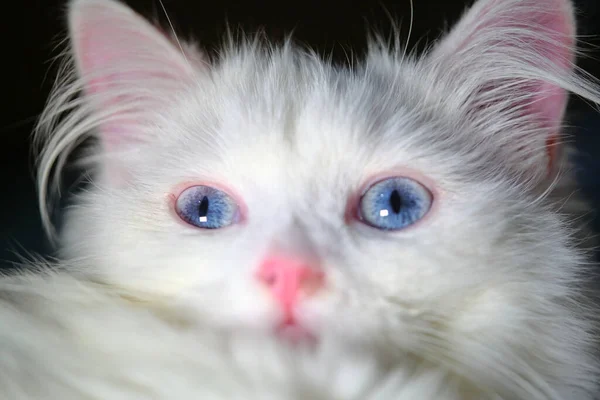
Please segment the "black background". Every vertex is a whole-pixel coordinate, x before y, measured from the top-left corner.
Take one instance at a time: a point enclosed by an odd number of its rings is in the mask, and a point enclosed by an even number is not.
[[[35,119],[42,109],[53,79],[50,59],[58,54],[56,47],[65,30],[65,0],[20,0],[3,2],[2,31],[0,37],[3,70],[1,74],[3,103],[0,109],[0,183],[3,187],[0,202],[0,261],[15,260],[14,251],[21,252],[25,249],[35,252],[46,250],[40,227],[33,180],[34,172],[30,136]],[[293,30],[297,40],[308,44],[324,53],[332,53],[342,60],[350,49],[360,52],[364,45],[367,30],[375,28],[380,31],[390,32],[390,15],[401,24],[403,39],[407,38],[411,6],[409,0],[358,1],[342,0],[259,1],[253,0],[219,0],[215,1],[191,0],[164,0],[164,4],[179,33],[196,37],[204,47],[213,48],[221,39],[227,25],[252,33],[262,27],[270,37],[279,38]],[[448,25],[452,25],[469,3],[463,0],[414,0],[414,20],[409,45],[423,44],[436,38]],[[600,144],[594,132],[600,127],[598,114],[588,112],[581,115],[578,124],[583,127],[578,133],[581,146],[585,151],[580,162],[585,168],[584,183],[593,196],[596,191]],[[593,35],[600,35],[600,0],[577,0],[579,32],[590,45],[600,46],[600,40]],[[158,0],[131,0],[126,2],[145,15],[165,21],[164,14]],[[588,52],[589,56],[578,64],[596,76],[600,76],[599,51]],[[575,104],[578,110],[585,110],[583,104]]]

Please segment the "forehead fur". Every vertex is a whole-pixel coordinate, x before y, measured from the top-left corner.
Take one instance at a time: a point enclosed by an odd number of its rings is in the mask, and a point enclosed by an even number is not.
[[[158,135],[165,151],[179,152],[183,147],[190,156],[200,155],[206,160],[227,162],[232,159],[243,166],[244,160],[256,164],[265,164],[281,169],[309,170],[312,175],[328,166],[336,170],[349,169],[349,174],[357,175],[355,169],[359,164],[366,170],[383,170],[409,166],[416,168],[426,166],[434,173],[438,171],[467,173],[481,170],[493,154],[493,148],[476,150],[478,139],[464,117],[449,107],[443,82],[438,78],[436,68],[426,60],[398,59],[386,52],[374,50],[365,62],[352,68],[334,64],[288,42],[281,47],[253,42],[231,46],[206,70],[199,75],[198,84],[164,110],[158,129],[164,132]],[[456,153],[464,154],[463,162],[458,165],[454,162]],[[435,80],[436,89],[424,83]]]

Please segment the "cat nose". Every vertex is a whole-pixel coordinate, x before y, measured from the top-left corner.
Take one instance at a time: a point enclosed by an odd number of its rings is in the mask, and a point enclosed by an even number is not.
[[[274,297],[281,305],[286,315],[286,320],[293,321],[293,310],[295,305],[301,296],[309,295],[319,290],[324,285],[324,276],[323,272],[298,259],[277,256],[275,257],[269,257],[263,261],[258,270],[257,277],[261,283],[265,285],[271,292]]]

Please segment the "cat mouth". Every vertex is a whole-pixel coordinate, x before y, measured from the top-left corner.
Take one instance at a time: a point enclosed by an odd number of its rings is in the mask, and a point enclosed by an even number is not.
[[[276,327],[275,332],[278,338],[294,346],[314,346],[317,342],[317,336],[309,330],[301,325],[293,318],[285,321]]]

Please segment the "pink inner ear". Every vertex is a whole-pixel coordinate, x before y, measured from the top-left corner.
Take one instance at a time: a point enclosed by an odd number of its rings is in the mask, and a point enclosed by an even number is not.
[[[574,48],[575,44],[574,31],[574,25],[569,13],[559,11],[565,8],[563,1],[557,1],[556,12],[541,15],[538,23],[540,27],[544,27],[551,38],[555,42],[550,42],[546,40],[539,40],[534,43],[534,48],[539,49],[540,53],[545,59],[549,60],[557,66],[565,71],[570,71],[574,61]],[[538,93],[532,105],[534,112],[538,113],[544,124],[548,124],[553,129],[560,129],[560,125],[568,97],[566,91],[549,83],[544,83],[538,86]]]
[[[575,41],[574,36],[574,25],[568,12],[559,12],[564,9],[564,2],[557,0],[556,12],[542,13],[535,22],[537,26],[543,27],[547,36],[553,40],[538,40],[533,42],[533,47],[538,50],[543,58],[548,60],[567,73],[573,66]],[[562,122],[568,99],[568,94],[565,90],[550,83],[544,82],[534,84],[532,90],[536,93],[528,107],[529,112],[537,116],[540,123],[551,131],[546,139],[547,172],[550,176],[554,172],[560,145],[559,140]]]
[[[539,115],[541,123],[554,130],[560,130],[560,126],[568,97],[566,91],[551,84],[545,83],[539,85],[539,93],[536,97],[531,105],[532,111]]]
[[[539,0],[478,0],[473,7],[440,45],[438,51],[446,55],[456,55],[460,58],[462,52],[480,52],[483,58],[489,50],[505,52],[507,57],[518,56],[526,49],[533,56],[531,60],[544,60],[550,68],[555,67],[549,74],[568,74],[573,67],[575,40],[574,32],[575,28],[571,6],[569,0],[550,0],[541,5]],[[513,106],[532,116],[542,127],[546,128],[549,136],[544,139],[547,147],[548,164],[550,171],[554,166],[562,122],[569,94],[563,89],[551,83],[533,80],[520,86],[518,97],[528,96],[527,105],[516,99]],[[514,151],[532,154],[527,149],[517,144]],[[483,86],[494,88],[498,83],[491,82]],[[515,35],[506,41],[502,35]],[[525,59],[523,63],[536,62]],[[493,57],[498,58],[499,54],[495,53]],[[523,143],[531,143],[530,139]]]
[[[553,174],[557,166],[557,161],[559,150],[559,145],[558,141],[559,139],[558,134],[551,134],[546,141],[546,145],[548,161],[547,167],[548,175]]]
[[[567,91],[553,84],[545,82],[538,85],[537,93],[530,106],[531,112],[538,116],[541,124],[549,129],[550,133],[546,140],[546,150],[548,162],[547,167],[547,175],[552,175],[556,167],[560,144],[559,138],[561,133],[563,119],[568,99]],[[538,41],[536,45],[542,52],[546,59],[550,60],[560,68],[567,72],[571,70],[575,58],[574,51],[575,44],[573,24],[567,16],[557,12],[553,17],[543,21],[543,26],[547,27],[551,32],[558,32],[554,35],[556,42],[555,46],[544,41]]]
[[[97,0],[81,0],[73,2],[70,12],[70,33],[79,74],[84,84],[85,92],[100,114],[104,113],[110,116],[99,128],[100,139],[107,150],[116,150],[124,145],[148,139],[140,137],[141,131],[137,129],[146,117],[150,116],[164,104],[183,85],[189,84],[193,78],[194,72],[179,49],[172,44],[171,40],[148,22],[123,4],[111,1]]]

